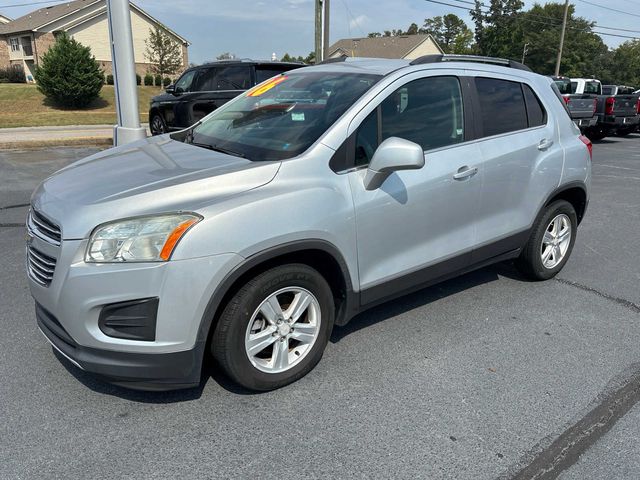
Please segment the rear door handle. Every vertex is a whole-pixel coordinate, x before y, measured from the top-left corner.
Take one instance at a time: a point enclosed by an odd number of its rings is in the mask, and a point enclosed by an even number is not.
[[[545,150],[549,148],[553,145],[554,141],[549,139],[544,139],[539,142],[538,147],[539,150]]]
[[[467,166],[462,166],[464,167],[459,168],[457,173],[452,176],[456,180],[463,180],[471,177],[478,173],[478,168],[476,167],[471,168]]]

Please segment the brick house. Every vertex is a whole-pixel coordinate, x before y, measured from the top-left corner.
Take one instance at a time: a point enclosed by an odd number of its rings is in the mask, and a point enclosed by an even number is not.
[[[61,32],[65,32],[82,44],[91,48],[92,53],[106,74],[112,73],[111,52],[106,9],[106,0],[77,0],[39,9],[14,20],[0,14],[0,68],[6,68],[12,65],[22,66],[29,81],[33,81],[34,72],[43,55],[55,41],[55,36]],[[142,76],[150,70],[150,64],[145,55],[146,46],[145,41],[149,35],[149,31],[157,26],[163,29],[182,49],[182,60],[183,68],[188,67],[188,50],[189,42],[134,4],[130,2],[136,72]]]

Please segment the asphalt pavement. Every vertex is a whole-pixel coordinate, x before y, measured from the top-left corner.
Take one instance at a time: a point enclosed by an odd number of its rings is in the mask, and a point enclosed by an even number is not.
[[[555,281],[526,283],[508,263],[486,268],[384,305],[358,316],[347,327],[336,329],[322,361],[313,372],[295,384],[271,393],[253,394],[239,390],[213,369],[201,388],[171,393],[134,392],[106,384],[61,359],[38,332],[24,271],[24,220],[30,193],[40,180],[60,167],[95,151],[87,149],[53,149],[33,151],[0,151],[0,379],[0,478],[369,478],[484,479],[499,478],[640,479],[640,254],[640,134],[623,138],[608,138],[594,146],[593,194],[570,261]]]

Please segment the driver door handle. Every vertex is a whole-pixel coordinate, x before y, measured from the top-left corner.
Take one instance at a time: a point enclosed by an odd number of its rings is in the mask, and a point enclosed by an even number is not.
[[[542,151],[547,149],[553,145],[554,141],[550,139],[542,139],[539,143],[538,145],[538,149]]]
[[[453,179],[458,180],[463,180],[469,178],[473,176],[478,173],[478,168],[476,167],[471,168],[467,166],[464,166],[459,169],[457,173],[453,175]]]

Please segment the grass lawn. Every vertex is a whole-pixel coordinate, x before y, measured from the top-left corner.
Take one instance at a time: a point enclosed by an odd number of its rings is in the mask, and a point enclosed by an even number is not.
[[[29,84],[10,84],[2,83],[0,87],[0,128],[35,126],[93,125],[98,124],[116,124],[116,119],[114,87],[107,85],[103,86],[100,97],[89,106],[81,110],[65,109],[54,106],[38,91],[35,85]],[[142,123],[148,121],[148,108],[151,97],[162,93],[159,87],[139,86],[138,91],[140,119]]]

